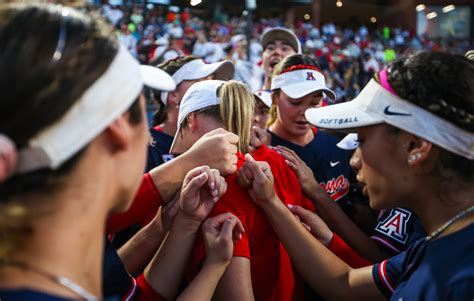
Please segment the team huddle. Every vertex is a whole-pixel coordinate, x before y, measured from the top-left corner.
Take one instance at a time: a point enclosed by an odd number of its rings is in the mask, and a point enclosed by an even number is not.
[[[99,19],[68,7],[50,4],[9,3],[0,5],[0,84],[4,93],[0,103],[0,300],[321,300],[327,299],[402,300],[473,300],[474,294],[474,61],[461,55],[422,51],[393,61],[374,76],[353,101],[331,104],[338,97],[329,87],[316,59],[302,53],[299,39],[291,30],[281,27],[269,28],[261,35],[263,77],[261,90],[253,91],[244,83],[235,80],[232,60],[209,64],[195,56],[182,56],[153,65],[140,65],[110,32],[110,28]],[[146,121],[146,96],[158,105],[150,130]]]

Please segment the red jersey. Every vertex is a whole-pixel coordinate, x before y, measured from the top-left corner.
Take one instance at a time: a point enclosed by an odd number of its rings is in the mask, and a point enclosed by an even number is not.
[[[246,189],[239,187],[235,174],[225,178],[228,185],[227,191],[216,204],[209,216],[210,217],[223,213],[230,212],[236,216],[243,224],[245,231],[241,240],[235,242],[233,256],[242,256],[250,259],[251,274],[253,291],[256,300],[303,300],[303,280],[293,271],[290,259],[284,247],[273,230],[263,210],[258,207],[252,200]],[[279,154],[263,145],[252,153],[255,160],[268,162],[274,177],[275,185],[275,191],[283,203],[301,206],[312,211],[315,209],[313,204],[303,196],[298,179]],[[188,275],[192,278],[197,274],[199,265],[205,256],[205,248],[201,231],[197,238],[191,261],[191,266]],[[241,167],[245,159],[242,154],[238,154],[239,160],[236,167]]]

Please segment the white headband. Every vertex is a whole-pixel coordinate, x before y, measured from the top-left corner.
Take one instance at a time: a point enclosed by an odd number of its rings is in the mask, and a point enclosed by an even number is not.
[[[474,134],[462,129],[422,108],[419,107],[389,92],[374,80],[372,79],[356,98],[350,102],[338,104],[320,108],[311,109],[307,110],[305,114],[308,121],[318,127],[330,129],[346,129],[355,128],[382,123],[386,123],[432,142],[432,143],[463,157],[474,160]]]
[[[144,83],[153,87],[169,90],[173,90],[175,86],[170,77],[165,72],[153,67],[140,65],[122,45],[120,47],[114,59],[104,74],[90,86],[61,119],[40,132],[28,142],[28,147],[19,151],[19,159],[15,173],[23,173],[43,168],[50,168],[55,169],[83,148],[106,128],[111,123],[128,109],[141,93]]]
[[[333,91],[326,87],[325,79],[324,75],[320,72],[312,69],[301,69],[283,73],[272,78],[271,90],[282,89],[286,94],[292,98],[300,98],[305,96],[313,92],[318,91],[324,91],[327,95],[333,99],[335,99],[335,94]]]

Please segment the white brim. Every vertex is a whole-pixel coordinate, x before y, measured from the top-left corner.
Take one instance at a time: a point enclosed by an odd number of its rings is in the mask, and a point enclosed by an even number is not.
[[[374,115],[370,115],[361,109],[352,101],[350,102],[342,103],[318,108],[314,108],[306,110],[305,115],[306,119],[312,124],[319,128],[332,129],[348,129],[362,127],[381,123],[385,122],[382,119]]]
[[[215,79],[222,80],[229,80],[233,78],[234,70],[234,66],[232,62],[227,60],[228,61],[216,62],[218,63],[207,64],[201,68],[197,73],[196,71],[196,78],[192,78],[195,79],[199,79],[210,76],[210,75],[215,74]]]
[[[175,82],[169,74],[162,70],[156,67],[145,65],[140,65],[140,71],[144,85],[162,91],[171,91],[175,90],[176,86]]]
[[[299,83],[295,83],[290,85],[288,85],[281,87],[281,90],[287,95],[292,98],[297,99],[305,96],[311,93],[315,92],[320,91],[327,95],[329,97],[334,100],[336,97],[335,93],[331,90],[327,88],[324,86],[318,86],[313,83],[311,84],[306,83],[308,82],[303,82]]]
[[[259,91],[258,92],[254,92],[255,97],[257,98],[264,103],[267,107],[271,108],[272,104],[271,92]]]

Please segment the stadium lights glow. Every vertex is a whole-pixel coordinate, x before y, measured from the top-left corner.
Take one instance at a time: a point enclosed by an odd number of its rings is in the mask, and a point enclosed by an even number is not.
[[[442,8],[443,13],[447,13],[455,9],[455,6],[453,5],[448,5]]]
[[[376,17],[371,17],[370,19],[371,23],[376,23],[377,21]]]
[[[422,11],[427,7],[423,4],[418,5],[416,7],[416,11],[420,12],[421,11]]]
[[[195,6],[203,2],[201,1],[203,0],[191,0],[190,3],[191,6]]]
[[[437,17],[437,13],[435,12],[430,12],[432,13],[428,13],[426,16],[427,19],[432,19]]]
[[[343,6],[343,2],[341,1],[337,1],[336,4],[337,7],[342,7]]]

